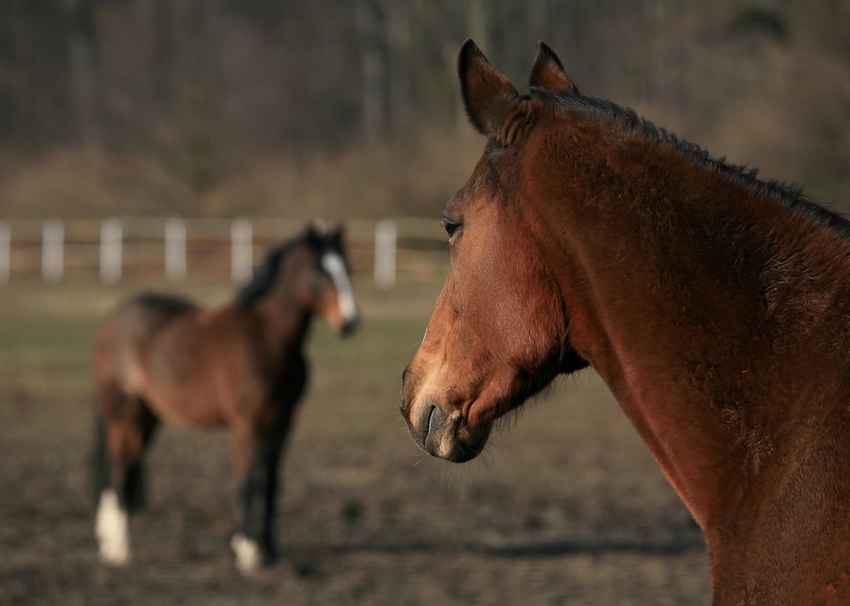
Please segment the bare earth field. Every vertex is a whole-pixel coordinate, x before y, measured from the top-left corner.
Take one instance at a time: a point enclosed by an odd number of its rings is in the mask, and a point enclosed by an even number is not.
[[[565,604],[619,605],[706,604],[711,600],[702,536],[609,393],[592,371],[563,381],[504,427],[481,458],[459,467],[421,454],[408,435],[397,408],[401,372],[415,351],[442,278],[406,279],[390,293],[376,292],[365,277],[356,281],[364,320],[358,335],[341,342],[324,326],[316,326],[310,348],[313,365],[311,389],[301,409],[284,466],[278,530],[282,561],[249,578],[236,572],[227,543],[233,530],[233,487],[227,434],[168,425],[158,436],[148,462],[148,508],[132,521],[134,560],[126,569],[112,569],[99,564],[93,534],[93,497],[88,484],[93,425],[89,349],[93,327],[115,302],[140,288],[140,284],[108,289],[93,283],[55,286],[15,282],[0,289],[0,604],[123,605],[235,605],[286,604],[344,605]],[[231,295],[228,285],[189,284],[178,289],[208,304],[222,304]]]

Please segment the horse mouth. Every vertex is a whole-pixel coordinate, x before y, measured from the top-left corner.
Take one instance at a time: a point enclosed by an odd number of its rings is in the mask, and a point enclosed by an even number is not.
[[[458,463],[469,461],[479,455],[483,450],[489,437],[492,424],[474,427],[469,426],[458,411],[448,411],[433,402],[425,404],[426,409],[421,416],[419,431],[414,431],[414,425],[408,420],[412,435],[419,446],[430,455]]]

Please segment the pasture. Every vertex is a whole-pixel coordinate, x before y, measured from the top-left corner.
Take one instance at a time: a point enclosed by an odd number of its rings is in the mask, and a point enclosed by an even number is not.
[[[247,578],[237,573],[228,544],[234,528],[234,485],[227,434],[167,425],[156,439],[148,461],[148,507],[131,521],[135,559],[127,569],[112,569],[99,564],[93,530],[93,501],[88,464],[92,446],[92,377],[89,354],[94,326],[116,302],[144,288],[177,290],[205,304],[223,304],[233,293],[228,285],[189,282],[176,288],[159,282],[107,288],[93,283],[60,284],[13,283],[0,289],[0,604],[184,604],[191,605],[328,604],[425,605],[478,604],[707,604],[711,598],[702,537],[613,398],[592,370],[563,381],[499,430],[483,456],[461,467],[434,459],[415,447],[398,412],[400,374],[415,352],[444,276],[405,276],[391,292],[377,291],[365,277],[354,278],[363,321],[357,334],[342,342],[325,326],[317,324],[308,349],[312,365],[310,388],[297,417],[284,467],[277,535],[283,557],[276,565]]]

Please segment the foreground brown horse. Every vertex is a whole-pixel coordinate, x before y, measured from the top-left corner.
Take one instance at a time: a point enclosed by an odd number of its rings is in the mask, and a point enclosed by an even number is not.
[[[430,454],[461,463],[482,451],[494,421],[548,385],[557,376],[590,365],[602,376],[705,533],[715,604],[850,604],[850,225],[787,187],[757,180],[755,174],[717,160],[611,103],[579,93],[552,52],[541,43],[531,74],[530,88],[520,95],[469,40],[460,52],[459,69],[463,97],[471,123],[489,139],[469,182],[444,205],[443,217],[451,247],[451,269],[432,314],[423,343],[405,372],[401,408],[414,440]]]
[[[95,459],[98,505],[96,532],[104,562],[123,564],[130,558],[128,515],[143,504],[142,464],[145,451],[162,417],[191,425],[230,428],[243,515],[232,544],[240,569],[249,570],[274,557],[273,525],[279,463],[293,413],[306,384],[307,368],[303,348],[314,313],[346,335],[357,323],[357,313],[339,230],[330,234],[321,226],[311,226],[302,234],[268,254],[251,282],[239,292],[235,302],[221,309],[204,310],[185,299],[168,295],[142,294],[120,308],[102,324],[95,337],[94,362],[99,399],[98,446]]]

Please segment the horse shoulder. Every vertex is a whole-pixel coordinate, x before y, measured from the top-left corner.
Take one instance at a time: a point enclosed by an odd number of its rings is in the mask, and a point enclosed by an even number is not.
[[[265,403],[272,406],[292,406],[300,399],[306,386],[309,370],[309,366],[303,349],[304,341],[297,326],[285,327],[283,329],[263,313],[257,312],[251,324],[251,329],[245,331],[247,352],[251,361],[252,380],[259,380],[264,388]]]

